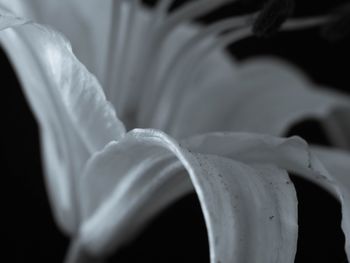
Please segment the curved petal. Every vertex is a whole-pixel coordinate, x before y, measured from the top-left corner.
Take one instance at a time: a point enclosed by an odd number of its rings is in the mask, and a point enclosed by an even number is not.
[[[107,57],[107,48],[110,23],[111,18],[112,0],[103,1],[89,0],[47,0],[43,1],[39,0],[0,0],[0,7],[12,12],[18,16],[26,18],[42,24],[46,24],[51,26],[65,35],[72,44],[74,52],[87,68],[97,76],[100,81],[102,80],[104,67],[104,63]]]
[[[175,108],[168,111],[173,115],[167,117],[171,120],[165,130],[177,138],[182,138],[196,134],[217,131],[231,131],[264,133],[274,135],[283,135],[292,124],[307,118],[315,118],[320,119],[326,124],[330,123],[334,115],[334,111],[343,109],[345,114],[349,114],[349,108],[350,98],[345,95],[314,87],[297,69],[281,61],[274,59],[256,59],[245,63],[239,66],[235,74],[227,75],[217,79],[215,85],[209,82],[200,85],[194,84],[195,88],[188,89],[186,94],[182,96],[180,100],[172,104]],[[342,123],[342,118],[337,122]]]
[[[128,136],[118,144],[112,143],[102,152],[92,158],[88,165],[81,183],[81,200],[85,200],[82,206],[85,222],[82,228],[84,244],[96,254],[100,254],[106,251],[110,251],[128,241],[147,221],[151,217],[163,207],[192,190],[191,182],[184,172],[182,164],[170,154],[168,150],[139,143],[132,136]],[[113,218],[112,222],[106,222],[106,218]],[[111,217],[113,211],[119,212]],[[130,216],[136,213],[141,216]],[[96,224],[103,226],[101,230]],[[119,237],[114,239],[115,235]]]
[[[72,52],[69,44],[63,36],[53,30],[37,24],[28,23],[23,19],[24,25],[6,29],[0,32],[0,42],[13,64],[17,72],[25,94],[40,126],[44,163],[47,177],[50,196],[56,219],[65,232],[71,233],[75,232],[79,219],[79,211],[74,193],[75,181],[86,161],[92,153],[102,148],[112,140],[118,140],[124,133],[124,126],[118,119],[112,106],[108,103],[98,82],[75,57]],[[9,27],[10,20],[2,18],[0,28]],[[19,25],[17,20],[13,25]]]
[[[346,238],[345,245],[345,250],[347,254],[348,260],[350,259],[350,211],[349,207],[350,201],[350,173],[349,175],[350,167],[350,156],[349,152],[341,151],[337,150],[318,147],[313,147],[312,150],[319,159],[323,162],[325,166],[333,177],[337,185],[340,190],[341,195],[339,199],[342,205],[342,228]]]
[[[82,247],[94,255],[104,255],[129,240],[137,230],[165,205],[191,190],[187,175],[183,171],[187,171],[201,203],[208,230],[211,254],[211,262],[293,262],[296,248],[297,229],[296,218],[296,196],[286,172],[272,165],[256,165],[250,166],[224,157],[194,153],[190,153],[165,134],[152,130],[134,130],[117,143],[112,143],[91,159],[87,166],[86,172],[81,182],[81,200],[87,203],[83,206],[86,216],[77,241]]]
[[[240,161],[247,164],[272,164],[297,174],[319,185],[334,195],[338,197],[338,191],[333,178],[324,166],[310,150],[306,142],[299,137],[295,136],[288,138],[280,138],[269,135],[249,133],[226,133],[218,132],[194,136],[182,141],[181,144],[187,149],[193,152],[199,152],[206,154],[220,155],[232,159]]]
[[[349,259],[349,233],[350,217],[348,206],[350,195],[349,196],[350,182],[349,171],[350,155],[346,152],[337,151],[319,147],[308,148],[306,143],[299,138],[295,137],[288,139],[273,138],[267,135],[262,135],[239,133],[234,134],[214,133],[212,134],[202,135],[191,138],[182,143],[182,145],[192,151],[198,151],[208,154],[221,154],[248,164],[255,163],[271,163],[295,173],[319,185],[332,194],[342,203],[342,228],[346,238],[346,252]]]

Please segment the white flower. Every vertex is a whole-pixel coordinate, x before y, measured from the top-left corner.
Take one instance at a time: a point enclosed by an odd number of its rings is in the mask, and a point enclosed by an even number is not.
[[[162,1],[156,10],[146,10],[137,0],[125,1],[35,1],[0,1],[1,12],[0,23],[0,41],[12,61],[19,76],[25,93],[40,125],[44,165],[53,212],[60,228],[74,239],[67,262],[83,261],[89,256],[103,257],[131,239],[148,220],[168,204],[192,190],[197,191],[207,226],[212,262],[293,262],[296,249],[297,231],[297,202],[294,189],[286,171],[293,171],[320,185],[335,195],[342,203],[349,204],[349,180],[343,173],[348,164],[346,152],[333,160],[335,154],[326,150],[316,150],[326,166],[319,161],[303,140],[296,137],[288,139],[277,138],[271,135],[282,135],[291,124],[303,118],[312,116],[321,118],[333,133],[347,130],[337,130],[337,126],[346,120],[334,123],[328,121],[334,109],[347,109],[349,100],[346,96],[315,88],[298,70],[277,60],[260,59],[240,65],[227,55],[222,47],[250,35],[249,16],[230,19],[205,27],[189,24],[190,20],[228,1],[216,1],[202,0],[189,3],[170,15],[165,12],[171,1]],[[287,22],[283,29],[292,29],[320,24],[323,18]],[[348,241],[350,217],[347,206],[343,206],[343,228]],[[64,33],[72,43],[73,51],[67,40],[55,30],[19,17],[24,17],[53,26]],[[127,132],[123,124],[129,129],[139,127],[161,129],[138,129]],[[237,29],[223,35],[218,34],[232,28]],[[80,59],[96,77],[89,72],[79,61]],[[228,132],[205,133],[215,131],[232,131]],[[350,253],[348,242],[345,250]],[[243,132],[259,132],[261,135]]]

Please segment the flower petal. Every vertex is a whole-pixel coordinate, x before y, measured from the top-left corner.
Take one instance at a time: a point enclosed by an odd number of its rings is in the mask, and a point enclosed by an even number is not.
[[[111,101],[128,127],[152,127],[150,122],[154,109],[158,102],[150,101],[156,98],[163,87],[163,78],[168,79],[173,72],[168,72],[168,67],[178,56],[178,52],[203,28],[189,24],[194,16],[211,10],[229,0],[196,2],[185,4],[176,14],[167,14],[164,8],[157,10],[150,10],[146,8],[136,0],[128,1],[118,1],[106,0],[101,3],[94,0],[65,0],[61,1],[49,0],[43,2],[39,0],[16,0],[10,1],[0,0],[0,7],[6,8],[17,15],[22,16],[43,24],[47,24],[54,27],[61,32],[71,41],[74,52],[77,56],[90,71],[95,74],[105,90],[107,98]],[[201,78],[208,80],[225,72],[230,75],[233,65],[230,57],[220,48],[214,52],[205,62],[205,73]],[[199,45],[206,45],[214,40],[208,37],[196,42]],[[179,79],[174,85],[182,85]]]
[[[187,74],[191,77],[191,70],[185,67],[189,62],[193,60],[193,55],[198,54],[198,50],[202,50],[199,46],[206,46],[213,42],[212,38],[208,37],[199,41],[193,50],[186,47],[201,29],[200,27],[183,26],[178,28],[174,33],[170,34],[164,45],[163,50],[159,50],[159,63],[151,64],[154,68],[148,70],[152,72],[145,83],[145,88],[143,92],[144,96],[141,102],[141,107],[139,111],[139,117],[138,121],[142,127],[150,127],[161,128],[171,120],[172,111],[177,111],[180,109],[175,104],[181,100],[178,95],[184,91],[187,83],[182,75],[184,72],[184,68],[188,69]],[[197,88],[199,89],[206,85],[215,83],[219,79],[234,75],[235,69],[235,64],[233,58],[223,50],[219,49],[209,56],[201,66],[201,70],[198,76]]]
[[[112,140],[118,140],[124,133],[124,125],[117,119],[114,109],[106,100],[101,87],[98,82],[74,56],[66,39],[58,33],[46,27],[23,20],[24,25],[8,28],[0,32],[0,41],[13,64],[17,72],[25,94],[40,125],[44,162],[48,183],[49,191],[56,219],[65,232],[72,233],[76,230],[79,219],[79,213],[73,188],[78,175],[85,162],[93,152],[99,150]],[[18,21],[11,22],[11,18],[7,19],[2,18],[0,28],[18,25]]]
[[[346,252],[349,259],[349,237],[350,215],[348,207],[350,195],[349,191],[350,187],[349,171],[350,155],[346,152],[337,151],[319,147],[308,148],[306,143],[298,137],[293,137],[289,139],[284,139],[274,138],[268,135],[261,135],[242,133],[225,133],[214,133],[205,135],[196,136],[183,142],[182,145],[192,151],[198,151],[208,154],[221,154],[248,164],[255,163],[271,163],[293,172],[322,187],[338,199],[342,205],[342,226],[346,239]]]
[[[96,75],[100,81],[102,80],[106,57],[108,57],[107,52],[107,47],[110,23],[111,17],[112,1],[78,0],[47,0],[43,1],[39,0],[0,0],[0,7],[12,12],[18,16],[27,18],[36,22],[49,25],[61,32],[69,39],[72,44],[74,52],[87,68]]]
[[[161,110],[169,113],[167,117],[169,121],[167,127],[158,127],[178,138],[182,138],[196,134],[217,131],[238,131],[264,133],[274,135],[281,135],[287,132],[287,129],[297,122],[307,118],[314,118],[321,119],[325,124],[329,123],[334,115],[332,111],[344,109],[345,115],[349,114],[349,106],[350,98],[345,95],[314,87],[296,68],[275,59],[259,59],[243,63],[234,74],[223,76],[211,82],[195,84],[174,102],[170,104],[173,108]],[[343,123],[341,118],[338,123]]]
[[[152,130],[134,130],[117,143],[112,143],[88,162],[85,175],[82,179],[81,200],[87,202],[83,207],[86,218],[82,226],[78,239],[82,247],[94,255],[104,255],[127,241],[153,216],[166,205],[192,189],[185,171],[187,171],[201,203],[208,230],[211,254],[211,262],[293,262],[296,248],[297,229],[296,218],[296,195],[286,172],[272,165],[256,165],[250,166],[224,157],[191,153],[180,146],[171,138],[160,132]]]
[[[125,12],[121,11],[121,15],[127,16],[124,20],[126,27],[123,31],[124,43],[119,43],[118,38],[122,38],[117,34],[113,43],[116,43],[115,49],[110,54],[112,65],[107,79],[106,88],[109,98],[116,107],[118,112],[128,127],[151,127],[151,121],[153,113],[158,104],[158,98],[164,87],[163,82],[168,80],[172,75],[174,70],[171,70],[171,65],[179,56],[188,43],[203,29],[197,25],[190,24],[192,18],[189,14],[182,19],[174,14],[168,14],[164,11],[154,10],[149,10],[140,6],[135,9],[133,14],[133,19],[128,22],[128,13],[131,13],[130,2],[125,1],[120,3]],[[215,51],[211,57],[206,61],[206,69],[211,68],[210,74],[203,75],[203,78],[209,79],[214,75],[222,71],[230,74],[233,64],[230,57],[221,49]],[[179,9],[180,14],[182,10],[189,9],[187,5],[192,5],[193,12],[195,6],[202,6],[203,11],[209,9],[204,3],[196,2],[190,2]],[[214,40],[211,36],[197,41],[192,44],[201,45],[206,45]],[[212,6],[218,6],[220,1],[216,1]],[[182,85],[179,81],[174,85]],[[220,0],[223,2],[228,0]]]
[[[7,28],[25,24],[29,22],[28,20],[18,17],[11,13],[4,10],[1,14],[0,17],[0,30],[3,30]]]
[[[272,164],[301,176],[308,180],[317,184],[336,196],[338,194],[336,185],[333,178],[317,157],[313,154],[304,140],[299,137],[295,136],[288,138],[280,138],[269,135],[249,133],[228,133],[218,132],[194,136],[185,140],[181,140],[181,144],[186,148],[193,152],[199,152],[205,154],[219,155],[248,164]]]

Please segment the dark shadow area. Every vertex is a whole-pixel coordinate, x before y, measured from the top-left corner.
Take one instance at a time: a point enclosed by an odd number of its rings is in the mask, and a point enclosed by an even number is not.
[[[334,197],[324,190],[316,185],[298,176],[292,175],[291,178],[296,188],[298,201],[298,217],[299,231],[297,253],[295,263],[307,262],[328,263],[346,263],[346,256],[344,248],[345,242],[344,234],[341,229],[341,205]],[[320,122],[313,119],[309,119],[294,125],[288,132],[287,136],[297,135],[301,137],[311,144],[326,146],[332,145],[331,144]]]
[[[320,122],[314,119],[310,119],[297,123],[290,128],[287,134],[287,137],[296,135],[301,137],[305,140],[310,144],[318,145],[323,146],[331,146],[331,143],[325,131]]]
[[[258,56],[272,56],[283,59],[293,64],[305,72],[309,79],[317,85],[324,87],[328,87],[340,91],[345,92],[349,94],[348,83],[348,70],[350,67],[350,52],[348,52],[348,47],[350,43],[350,37],[345,38],[344,40],[336,43],[332,43],[320,37],[320,28],[315,28],[311,29],[290,32],[282,32],[268,39],[264,39],[253,37],[243,40],[229,47],[230,52],[237,58],[241,60]]]
[[[241,14],[245,12],[254,12],[260,9],[268,0],[240,0],[236,1],[232,1],[225,4],[221,7],[201,19],[207,22],[212,22],[223,18],[233,16],[231,15]],[[295,7],[294,16],[298,17],[316,15],[322,15],[327,14],[338,6],[347,2],[344,0],[323,1],[315,0],[295,0]],[[197,0],[174,0],[170,10],[173,10],[180,6]],[[142,2],[148,6],[153,7],[161,0],[142,0]]]
[[[0,106],[1,134],[1,188],[1,224],[0,233],[3,244],[1,248],[1,263],[5,257],[8,262],[62,262],[63,257],[68,241],[59,230],[53,220],[44,185],[41,162],[37,124],[28,106],[15,75],[4,53],[0,50],[0,62],[2,81],[2,94]]]
[[[207,234],[204,220],[197,195],[193,193],[183,198],[172,205],[155,218],[135,239],[132,243],[120,250],[110,257],[109,262],[127,263],[136,262],[168,263],[191,262],[209,262],[209,250]]]
[[[341,229],[341,207],[339,202],[332,196],[316,185],[296,176],[290,176],[296,188],[298,201],[298,216],[299,232],[296,259],[296,263],[308,262],[327,263],[345,263],[346,257],[344,246],[345,242],[344,235]]]

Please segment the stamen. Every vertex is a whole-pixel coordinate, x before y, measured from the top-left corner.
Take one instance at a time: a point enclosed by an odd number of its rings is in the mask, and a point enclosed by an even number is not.
[[[214,52],[218,49],[222,49],[241,40],[245,39],[253,35],[252,28],[250,27],[244,27],[237,30],[233,30],[233,31],[219,38],[211,45],[197,54],[196,53],[196,58],[192,60],[189,66],[186,66],[186,70],[182,71],[187,73],[182,75],[182,79],[176,87],[181,87],[181,91],[189,90],[193,85],[197,76],[201,69],[200,65],[206,65],[205,60]],[[281,30],[286,31],[302,29],[322,25],[328,21],[328,17],[315,17],[317,18],[299,19],[295,19],[287,21],[282,27]],[[173,124],[175,126],[177,116],[181,111],[173,111],[165,118],[165,122],[167,122],[164,127],[164,131],[169,131],[174,130]],[[171,104],[181,100],[181,96],[186,92],[180,92],[177,90],[176,94],[178,95],[175,99],[171,100]]]
[[[225,3],[230,1],[234,2],[237,0],[200,0],[195,2],[185,5],[176,11],[172,14],[170,16],[167,22],[164,26],[164,31],[169,31],[171,30],[182,21],[188,21],[192,20],[197,17],[214,10],[216,8],[217,8]]]
[[[249,8],[255,11],[261,10],[264,4],[265,1],[266,3],[266,0],[238,0],[238,4],[245,7],[251,7]]]
[[[247,38],[252,35],[252,30],[251,26],[246,26],[234,30],[218,39],[210,45],[196,53],[191,59],[186,66],[183,66],[182,71],[182,75],[178,76],[177,89],[172,98],[167,109],[171,109],[173,104],[181,100],[184,95],[189,93],[184,91],[191,90],[191,87],[195,87],[195,81],[202,69],[201,65],[206,65],[205,60],[211,56],[215,51],[221,48],[224,48],[228,45],[239,41]],[[175,130],[175,123],[180,111],[169,111],[167,116],[161,113],[163,118],[163,125],[162,129],[167,132]]]
[[[160,0],[156,8],[157,10],[157,14],[161,13],[165,13],[170,7],[174,1],[175,0]]]
[[[132,106],[136,103],[130,103],[131,100],[136,99],[133,95],[138,88],[138,84],[141,77],[132,79],[130,75],[139,76],[140,74],[134,72],[140,72],[144,66],[145,58],[147,53],[151,48],[152,38],[156,33],[159,27],[163,24],[166,19],[168,10],[170,6],[175,0],[163,0],[159,1],[155,7],[155,15],[148,19],[149,21],[145,22],[144,29],[146,33],[147,30],[147,35],[144,35],[145,40],[149,39],[145,44],[143,51],[133,49],[132,47],[133,56],[136,52],[140,62],[136,67],[133,73],[130,72],[130,63],[125,64],[124,71],[123,75],[128,75],[128,77],[124,77],[124,80],[128,79],[128,83],[124,81],[123,86],[120,93],[117,98],[119,98],[117,103],[118,107],[118,112],[127,127],[135,127],[136,123],[135,116],[135,110]],[[136,37],[134,33],[133,25],[131,25],[129,31],[130,39],[129,45],[131,49],[134,40],[132,40]],[[134,3],[132,18],[130,22],[133,23],[138,8]],[[135,3],[140,6],[140,3]],[[140,1],[136,0],[138,2]]]
[[[105,60],[107,61],[105,70],[106,74],[105,77],[106,83],[103,83],[106,89],[106,95],[109,101],[111,96],[112,87],[114,79],[114,75],[111,69],[118,69],[119,59],[119,53],[120,53],[119,49],[120,45],[118,42],[120,40],[121,22],[121,9],[122,1],[112,1],[111,16],[110,31],[109,35],[107,51]],[[112,53],[115,56],[110,57]]]
[[[246,27],[253,16],[254,15],[245,15],[245,16],[230,18],[220,21],[208,26],[184,43],[175,54],[162,75],[160,79],[153,84],[158,87],[159,93],[158,97],[169,96],[169,93],[174,92],[173,85],[176,85],[175,81],[180,77],[183,72],[184,68],[188,69],[189,65],[196,66],[189,62],[191,62],[198,54],[202,49],[212,42],[204,41],[212,38],[215,39],[221,34],[229,30],[235,30],[239,28]],[[163,110],[168,108],[167,105],[158,104],[156,108],[153,111],[152,115],[153,117],[151,127],[163,128],[159,123],[164,123],[163,119],[159,115],[165,116],[166,114]],[[161,103],[169,103],[165,100],[161,100]],[[180,87],[175,90],[178,95]],[[164,109],[161,111],[157,109]],[[174,95],[170,95],[171,98]]]
[[[144,63],[140,66],[139,73],[139,81],[136,85],[146,85],[143,91],[142,99],[140,109],[136,111],[144,116],[138,116],[138,122],[141,126],[146,126],[147,120],[150,120],[151,103],[155,98],[150,95],[155,93],[154,89],[155,87],[150,85],[149,82],[153,82],[153,77],[159,61],[162,51],[162,47],[167,38],[173,31],[176,26],[185,21],[190,21],[195,18],[211,11],[227,2],[237,0],[199,0],[187,4],[172,13],[163,24],[156,29],[154,34],[150,36],[150,40],[143,55],[143,57],[139,59]]]
[[[294,10],[295,5],[294,0],[268,0],[268,1],[263,8],[260,14],[256,20],[253,26],[253,30],[254,34],[260,37],[268,37],[277,32],[281,25],[285,22],[287,18],[291,16]]]
[[[138,8],[139,0],[130,0],[130,5],[128,15],[125,22],[126,23],[125,30],[123,37],[120,42],[121,46],[120,54],[119,63],[124,65],[119,67],[119,70],[115,72],[115,80],[111,96],[112,101],[117,101],[116,105],[117,107],[117,112],[120,112],[122,114],[123,109],[121,107],[121,101],[125,100],[125,95],[126,83],[129,71],[131,60],[130,62],[130,58],[132,50],[130,50],[130,43],[132,43],[134,35],[131,33],[135,32],[134,25],[135,27],[135,14]],[[123,68],[123,71],[120,69]]]
[[[323,37],[332,42],[340,41],[341,40],[350,35],[350,4],[348,3],[334,10],[330,23],[329,23],[323,27],[321,33]]]

